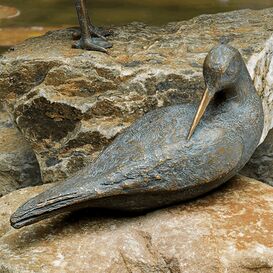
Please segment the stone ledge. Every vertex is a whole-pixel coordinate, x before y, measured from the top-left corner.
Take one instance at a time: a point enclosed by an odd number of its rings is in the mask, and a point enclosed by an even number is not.
[[[273,188],[255,180],[243,177],[235,177],[217,190],[202,198],[183,204],[152,212],[145,215],[132,217],[111,213],[102,218],[99,213],[86,210],[81,212],[69,213],[46,220],[20,230],[12,229],[9,224],[9,217],[19,205],[49,187],[48,185],[23,189],[12,193],[0,199],[0,272],[19,273],[58,273],[62,272],[97,273],[126,273],[130,272],[153,273],[197,273],[201,272],[210,273],[271,273],[273,269],[273,239],[272,235],[273,225]]]
[[[100,151],[112,141],[117,134],[146,112],[158,107],[173,104],[199,101],[204,87],[202,72],[202,63],[209,49],[216,44],[223,35],[230,40],[232,45],[240,49],[253,77],[259,93],[262,97],[266,115],[264,137],[272,126],[272,54],[272,34],[273,8],[259,11],[244,10],[211,15],[203,15],[188,21],[167,24],[162,27],[152,27],[137,22],[123,27],[113,28],[114,34],[111,38],[114,46],[107,55],[96,52],[88,52],[70,49],[72,30],[63,30],[51,32],[44,36],[28,40],[15,48],[15,50],[6,54],[0,61],[0,99],[5,103],[18,126],[34,150],[39,162],[44,182],[60,181],[79,170],[95,158]]]

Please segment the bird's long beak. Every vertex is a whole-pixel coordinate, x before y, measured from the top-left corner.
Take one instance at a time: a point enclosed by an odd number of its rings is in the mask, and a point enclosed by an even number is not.
[[[187,139],[188,140],[190,139],[194,132],[201,119],[204,114],[206,109],[212,98],[212,97],[208,89],[209,88],[207,88],[204,93],[201,101],[195,116],[188,134]]]

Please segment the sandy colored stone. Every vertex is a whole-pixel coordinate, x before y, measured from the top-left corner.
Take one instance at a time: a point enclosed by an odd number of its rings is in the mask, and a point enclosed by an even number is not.
[[[0,104],[0,196],[1,196],[17,189],[28,186],[32,186],[36,185],[41,184],[41,178],[39,166],[35,155],[30,146],[19,131],[14,125],[10,117],[7,112],[3,110]]]
[[[0,272],[19,273],[68,273],[72,272],[105,273],[122,272],[139,273],[223,273],[268,273],[273,272],[273,188],[255,180],[243,177],[235,177],[216,191],[198,200],[137,216],[127,217],[117,213],[104,213],[104,218],[97,212],[87,210],[58,216],[19,230],[12,229],[9,224],[9,217],[14,210],[29,198],[49,187],[49,185],[19,190],[1,198],[0,203]]]
[[[16,9],[17,8],[11,7],[0,5],[0,20],[3,19],[8,19],[18,16],[20,13],[21,12]]]
[[[95,159],[100,151],[110,143],[123,130],[145,113],[158,107],[174,104],[199,101],[204,88],[202,72],[202,64],[207,53],[219,40],[223,35],[234,46],[240,49],[262,98],[266,114],[264,137],[272,126],[273,108],[272,99],[272,54],[273,42],[272,34],[273,8],[259,11],[244,10],[212,15],[203,15],[188,21],[170,23],[161,27],[153,27],[138,22],[122,27],[113,28],[114,35],[109,38],[114,45],[108,55],[97,52],[90,52],[71,49],[71,37],[73,30],[63,30],[51,32],[44,36],[28,40],[20,45],[16,46],[15,50],[4,55],[0,60],[0,98],[5,104],[26,139],[31,145],[39,161],[44,182],[54,182],[61,181],[82,168],[89,162]]]
[[[3,27],[5,28],[0,28],[0,46],[11,46],[21,42],[29,38],[35,37],[43,35],[48,31],[60,28],[61,27]]]

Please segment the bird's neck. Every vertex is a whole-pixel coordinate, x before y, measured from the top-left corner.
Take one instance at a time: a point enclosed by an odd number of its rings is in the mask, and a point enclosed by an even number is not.
[[[234,92],[236,97],[236,101],[240,103],[242,103],[244,102],[250,97],[254,94],[256,93],[256,91],[253,82],[245,64],[243,62],[243,65],[240,76],[235,86],[234,87]]]

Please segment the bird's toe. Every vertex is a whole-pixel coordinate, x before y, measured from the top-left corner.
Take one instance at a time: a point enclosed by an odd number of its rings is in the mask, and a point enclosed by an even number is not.
[[[111,48],[112,46],[112,44],[99,38],[85,39],[81,38],[81,39],[72,43],[72,48],[88,50],[93,51],[97,51],[105,53],[107,53],[107,48]]]

